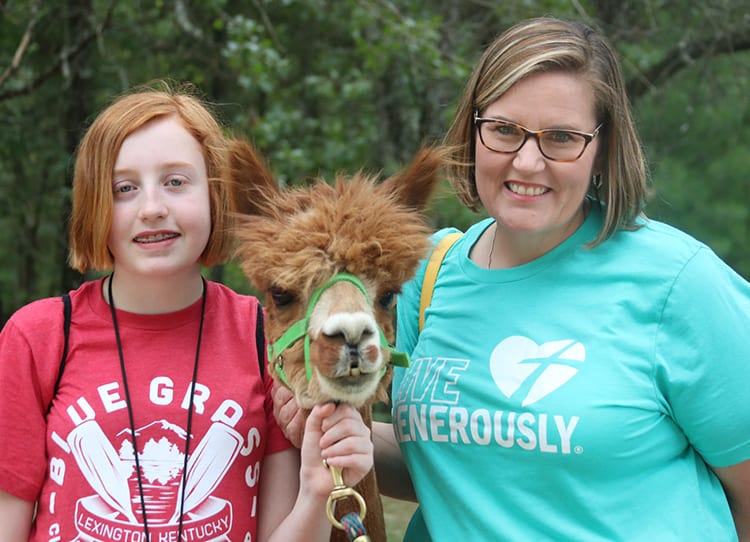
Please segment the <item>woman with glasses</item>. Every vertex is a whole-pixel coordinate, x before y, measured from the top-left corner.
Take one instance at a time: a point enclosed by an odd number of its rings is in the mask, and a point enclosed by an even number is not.
[[[484,209],[489,216],[466,230],[444,256],[421,327],[420,301],[426,264],[398,297],[398,349],[411,353],[411,367],[395,372],[392,397],[392,424],[376,423],[373,430],[379,484],[384,494],[420,502],[404,538],[405,542],[511,541],[693,542],[750,540],[750,401],[746,400],[750,369],[750,285],[697,239],[643,215],[647,194],[647,176],[618,61],[606,39],[586,26],[549,18],[520,21],[488,45],[466,87],[445,140],[455,151],[449,170],[459,198],[472,210]],[[302,418],[288,396],[276,392],[276,412],[288,435],[298,433]],[[436,243],[454,230],[447,229],[435,234]]]
[[[421,332],[418,325],[424,266],[405,288],[398,302],[398,348],[411,353],[412,365],[393,380],[393,425],[376,425],[376,464],[382,489],[399,498],[408,493],[408,477],[396,475],[403,455],[420,507],[407,533],[405,541],[725,541],[750,539],[750,403],[746,398],[750,372],[750,286],[707,247],[686,234],[643,216],[647,193],[647,176],[618,61],[604,37],[583,25],[543,17],[518,23],[489,44],[465,88],[445,141],[455,149],[450,177],[461,200],[474,211],[483,208],[489,216],[465,231],[444,258]]]

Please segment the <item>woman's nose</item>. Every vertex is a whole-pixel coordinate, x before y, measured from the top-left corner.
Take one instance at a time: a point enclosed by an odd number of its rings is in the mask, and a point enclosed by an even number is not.
[[[513,163],[514,167],[520,171],[538,171],[544,168],[546,164],[545,159],[540,149],[537,139],[533,137],[528,137],[520,149],[516,151]]]

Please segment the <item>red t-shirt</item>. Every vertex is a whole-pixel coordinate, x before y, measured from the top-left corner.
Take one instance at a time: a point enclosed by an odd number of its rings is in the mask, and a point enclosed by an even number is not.
[[[102,281],[93,281],[71,293],[73,309],[68,356],[59,390],[47,415],[63,347],[61,298],[50,298],[31,303],[14,314],[0,334],[0,489],[23,499],[40,503],[30,540],[91,540],[133,542],[144,540],[142,506],[135,465],[128,411],[110,309],[101,295]],[[265,456],[290,447],[273,418],[269,374],[261,379],[255,335],[258,299],[237,294],[220,284],[209,282],[195,393],[183,513],[183,539],[194,541],[255,539],[260,462]],[[146,516],[152,540],[176,541],[189,403],[201,308],[201,300],[189,307],[171,314],[143,315],[117,311],[138,449]]]

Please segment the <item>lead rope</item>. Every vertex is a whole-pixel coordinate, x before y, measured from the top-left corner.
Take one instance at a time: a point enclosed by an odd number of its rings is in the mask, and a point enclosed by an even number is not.
[[[363,497],[355,490],[345,485],[341,468],[329,466],[324,460],[324,464],[330,469],[334,482],[334,487],[329,496],[327,501],[326,510],[328,518],[332,525],[338,529],[346,532],[350,542],[370,542],[370,539],[366,532],[363,520],[366,514],[366,503]],[[341,521],[337,520],[334,514],[336,502],[350,497],[354,498],[360,506],[359,514],[351,512],[343,516]]]
[[[370,539],[366,532],[362,519],[356,513],[352,512],[342,517],[341,522],[349,538],[350,542],[370,542]]]

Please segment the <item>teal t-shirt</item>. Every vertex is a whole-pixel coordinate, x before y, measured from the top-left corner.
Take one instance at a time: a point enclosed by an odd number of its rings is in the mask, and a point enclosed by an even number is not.
[[[421,335],[416,326],[424,266],[404,289],[398,303],[398,348],[411,353],[412,366],[396,373],[393,389],[393,424],[413,479],[421,507],[405,540],[411,542],[471,540],[494,541],[661,541],[697,542],[737,540],[731,515],[721,485],[708,466],[728,466],[750,458],[750,401],[746,400],[750,371],[750,286],[701,242],[657,221],[645,221],[638,231],[621,231],[597,248],[585,248],[601,228],[602,213],[596,204],[580,229],[557,248],[531,263],[510,269],[488,270],[471,263],[469,251],[491,220],[485,220],[470,228],[445,256]]]

